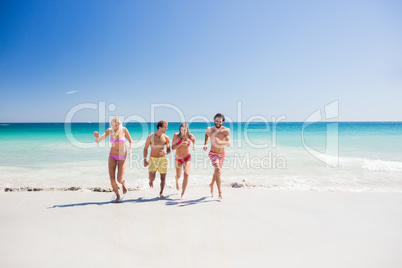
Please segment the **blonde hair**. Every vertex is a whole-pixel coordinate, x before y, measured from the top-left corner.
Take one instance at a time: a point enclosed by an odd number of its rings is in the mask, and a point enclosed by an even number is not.
[[[111,125],[113,124],[112,123],[114,123],[118,125],[117,129],[115,131],[112,126],[111,126],[110,136],[114,139],[116,140],[119,134],[122,130],[122,124],[119,118],[119,117],[116,116],[111,120]]]

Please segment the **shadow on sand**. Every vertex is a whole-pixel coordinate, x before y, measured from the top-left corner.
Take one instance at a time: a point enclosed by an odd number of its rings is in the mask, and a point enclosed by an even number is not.
[[[170,199],[170,195],[168,195],[161,198],[160,197],[150,198],[146,198],[140,197],[136,199],[124,199],[121,201],[117,203],[112,200],[111,201],[99,202],[89,202],[70,204],[55,205],[52,207],[48,207],[48,209],[57,208],[75,207],[95,205],[99,206],[104,205],[112,204],[131,203],[144,203],[160,201],[165,201],[166,205],[168,206],[172,206],[177,205],[178,207],[182,207],[192,205],[203,203],[212,202],[220,202],[220,200],[207,200],[207,197],[203,197],[198,199],[190,200],[185,200],[181,201],[180,199],[176,198],[175,199],[171,198]]]
[[[174,206],[177,205],[178,207],[182,207],[204,203],[213,202],[222,202],[219,200],[206,199],[209,197],[202,197],[198,199],[189,200],[171,199],[169,199],[166,203],[166,205],[170,206]]]
[[[114,200],[102,202],[88,202],[71,204],[55,205],[52,207],[48,207],[51,208],[56,208],[75,207],[93,205],[103,205],[112,204],[131,203],[140,203],[153,202],[162,200],[166,200],[170,197],[168,196],[165,197],[161,198],[157,197],[148,199],[146,198],[140,197],[136,199],[124,199],[119,202],[114,202]]]

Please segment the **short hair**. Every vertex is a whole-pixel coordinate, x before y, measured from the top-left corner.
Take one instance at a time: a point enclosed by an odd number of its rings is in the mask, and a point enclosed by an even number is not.
[[[167,125],[167,122],[163,120],[162,120],[158,122],[157,125],[157,129],[159,129],[159,128],[164,126]]]
[[[225,121],[225,118],[223,114],[219,113],[217,113],[214,117],[214,122],[216,118],[222,118],[223,122]]]

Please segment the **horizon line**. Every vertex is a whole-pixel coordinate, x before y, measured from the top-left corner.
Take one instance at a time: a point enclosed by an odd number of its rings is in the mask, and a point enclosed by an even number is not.
[[[388,120],[383,121],[379,120],[371,121],[364,121],[357,120],[353,121],[280,121],[275,123],[302,123],[306,122],[317,123],[360,123],[381,122],[395,122],[402,123],[402,121]],[[79,123],[95,124],[104,123],[111,123],[107,121],[106,122],[94,121],[86,121],[68,122],[70,123],[53,121],[51,122],[41,122],[35,121],[37,122],[0,122],[0,124],[20,124],[33,123],[31,124],[40,123],[56,123],[60,124]],[[272,121],[262,122],[264,121],[253,121],[249,122],[245,121],[232,121],[231,123],[272,123]],[[157,123],[160,121],[148,121],[144,122],[122,122],[123,124],[132,123]],[[201,122],[195,121],[190,123],[212,123],[215,121],[207,121],[209,122],[201,121],[203,122]],[[167,123],[182,123],[184,122],[178,121],[167,121]],[[230,122],[223,122],[225,123],[229,123]]]

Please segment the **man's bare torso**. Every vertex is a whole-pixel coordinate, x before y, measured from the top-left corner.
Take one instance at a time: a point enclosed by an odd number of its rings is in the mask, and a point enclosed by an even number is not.
[[[156,158],[161,157],[160,153],[168,142],[168,138],[166,134],[162,134],[161,136],[158,136],[155,131],[155,133],[150,134],[150,140],[151,151],[150,156]]]
[[[219,129],[214,126],[209,128],[207,133],[211,139],[211,151],[217,153],[224,153],[225,151],[225,146],[223,145],[216,144],[215,139],[216,138],[220,140],[221,141],[228,141],[229,139],[229,133],[230,133],[228,128],[222,126]]]

